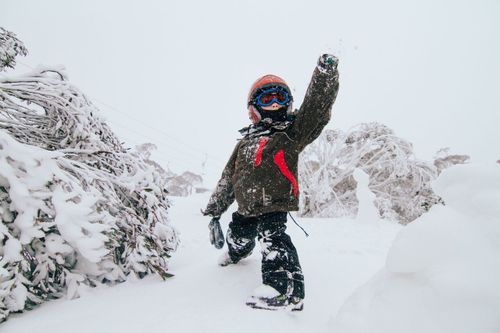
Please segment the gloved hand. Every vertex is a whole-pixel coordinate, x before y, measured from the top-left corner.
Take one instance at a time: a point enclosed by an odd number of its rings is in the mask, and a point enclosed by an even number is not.
[[[209,235],[210,243],[216,247],[214,248],[221,249],[224,245],[225,240],[219,221],[219,217],[214,217],[210,222],[208,228],[209,226]]]
[[[339,61],[338,58],[331,54],[324,54],[319,58],[318,62],[318,66],[319,66],[324,69],[331,69],[333,70],[337,68],[338,62]]]

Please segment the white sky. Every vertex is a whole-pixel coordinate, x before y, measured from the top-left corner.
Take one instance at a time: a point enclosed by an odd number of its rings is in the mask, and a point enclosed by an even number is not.
[[[258,76],[273,73],[285,77],[294,91],[296,106],[300,105],[318,56],[323,52],[332,52],[340,57],[341,89],[328,127],[346,129],[360,122],[377,121],[385,124],[413,143],[418,157],[429,160],[440,147],[451,147],[452,152],[470,154],[475,161],[492,162],[500,158],[500,1],[444,1],[432,0],[410,1],[261,1],[127,1],[1,0],[0,25],[16,33],[29,49],[29,56],[19,61],[18,70],[27,71],[29,66],[64,64],[71,80],[94,100],[119,136],[128,143],[155,142],[159,148],[155,158],[178,173],[187,169],[199,172],[206,153],[208,157],[205,171],[210,187],[219,175],[238,137],[237,129],[247,125],[246,98],[249,87]]]

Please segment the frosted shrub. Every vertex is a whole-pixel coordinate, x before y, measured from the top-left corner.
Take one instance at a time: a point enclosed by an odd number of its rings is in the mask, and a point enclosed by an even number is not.
[[[359,124],[346,133],[338,130],[327,130],[301,154],[299,175],[302,187],[300,212],[302,216],[336,217],[345,216],[354,217],[357,213],[358,201],[356,197],[356,183],[352,175],[355,168],[360,168],[370,176],[369,188],[376,194],[375,204],[381,216],[399,221],[405,224],[412,221],[428,210],[433,205],[442,201],[433,191],[430,186],[430,181],[436,178],[442,169],[451,165],[467,161],[468,157],[459,155],[449,155],[447,150],[442,151],[435,165],[416,159],[413,153],[412,145],[407,141],[396,136],[390,128],[377,123]]]
[[[171,196],[185,197],[197,193],[203,193],[209,191],[202,187],[203,182],[203,178],[199,175],[192,172],[187,171],[179,175],[173,174],[168,177],[167,182],[167,187],[168,195]]]
[[[16,56],[21,55],[27,55],[27,50],[22,42],[18,40],[15,34],[0,27],[0,72],[8,68],[14,68],[15,64],[15,60]]]
[[[437,152],[435,158],[434,162],[439,174],[445,169],[453,165],[459,164],[463,164],[468,163],[470,159],[468,155],[463,155],[451,154],[449,148],[443,148]]]
[[[0,78],[0,215],[2,222],[0,226],[0,321],[5,320],[10,313],[30,308],[46,300],[66,295],[69,299],[78,296],[78,286],[82,284],[93,286],[100,283],[122,282],[131,274],[141,277],[153,272],[164,278],[168,277],[168,259],[177,246],[177,234],[168,221],[167,211],[170,205],[165,192],[166,172],[149,158],[151,145],[147,144],[131,150],[125,149],[101,118],[97,109],[79,90],[70,84],[62,70],[41,68],[21,77]]]

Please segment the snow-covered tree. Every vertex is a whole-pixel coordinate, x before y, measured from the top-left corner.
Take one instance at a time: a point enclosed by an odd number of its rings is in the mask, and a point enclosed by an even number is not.
[[[419,160],[414,156],[412,145],[407,141],[395,135],[393,131],[384,125],[376,123],[364,123],[354,127],[346,133],[338,130],[325,130],[321,136],[305,150],[301,157],[299,174],[302,188],[300,214],[304,216],[319,216],[323,217],[356,216],[358,204],[356,196],[356,182],[352,176],[354,168],[360,168],[370,176],[370,188],[376,195],[375,204],[382,217],[393,219],[405,224],[411,222],[441,200],[430,187],[430,183],[442,169],[453,164],[465,162],[469,157],[454,155],[447,155],[446,151],[441,152],[440,158],[435,165]]]
[[[149,159],[152,146],[147,144],[131,149],[125,148],[99,115],[99,111],[82,92],[70,84],[63,69],[39,68],[21,77],[0,78],[0,321],[6,319],[10,312],[21,311],[47,300],[65,295],[70,298],[77,297],[79,284],[91,286],[101,283],[122,282],[130,274],[141,277],[153,272],[164,278],[168,277],[168,260],[178,243],[177,233],[170,225],[167,212],[170,205],[165,190],[167,174],[159,165]]]
[[[27,50],[22,42],[17,38],[15,34],[0,27],[0,72],[8,68],[14,68],[15,64],[15,60],[16,56],[21,55],[27,55]]]
[[[201,193],[209,191],[202,186],[203,182],[203,178],[199,175],[192,172],[187,171],[179,175],[173,174],[168,178],[167,183],[167,190],[169,196],[181,196],[183,197],[191,195],[195,193]]]

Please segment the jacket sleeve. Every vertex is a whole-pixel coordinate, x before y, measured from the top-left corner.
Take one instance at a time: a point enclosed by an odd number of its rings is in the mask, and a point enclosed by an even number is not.
[[[327,55],[323,55],[319,60],[317,65],[313,73],[312,78],[304,98],[304,100],[289,131],[291,137],[297,144],[299,151],[301,151],[318,137],[323,129],[329,121],[331,117],[331,109],[337,95],[339,87],[339,77],[337,67],[336,58],[329,56],[335,61],[327,63],[323,61]]]
[[[235,167],[235,163],[239,146],[240,144],[238,143],[235,148],[232,154],[223,171],[220,179],[217,184],[215,189],[210,198],[206,208],[203,212],[202,210],[203,215],[208,215],[214,217],[220,217],[229,207],[235,200],[233,188],[232,177],[234,173]]]

